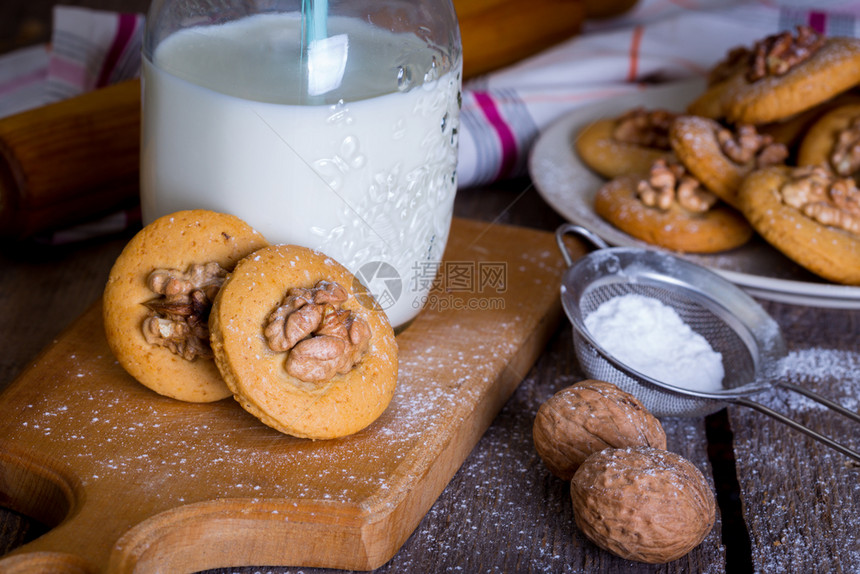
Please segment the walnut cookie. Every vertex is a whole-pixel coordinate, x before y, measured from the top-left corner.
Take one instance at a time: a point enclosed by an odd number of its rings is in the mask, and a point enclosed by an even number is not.
[[[622,176],[647,173],[656,159],[671,159],[673,156],[668,137],[669,128],[674,118],[674,114],[665,110],[646,110],[642,108],[634,108],[618,117],[600,119],[586,126],[575,135],[574,147],[578,155],[585,165],[601,176],[610,179]]]
[[[731,123],[763,124],[782,120],[809,109],[860,84],[860,40],[846,37],[834,37],[826,38],[807,26],[798,26],[796,34],[786,31],[759,40],[751,49],[740,47],[729,52],[726,58],[712,70],[708,89],[688,106],[688,113],[715,119],[725,119]]]
[[[860,103],[841,105],[828,112],[818,119],[808,130],[802,140],[798,152],[798,166],[826,166],[838,176],[859,178],[860,174]]]
[[[826,114],[836,108],[852,104],[860,104],[860,91],[855,87],[802,112],[785,119],[755,126],[759,133],[769,135],[777,143],[782,143],[788,147],[792,161],[797,161],[798,150],[809,129]]]
[[[357,432],[377,419],[390,403],[396,387],[398,367],[397,345],[393,331],[383,311],[373,305],[370,296],[343,266],[320,252],[293,245],[275,245],[259,250],[239,263],[219,291],[210,316],[211,340],[216,362],[227,384],[242,407],[272,428],[293,436],[315,439],[337,438]]]
[[[673,122],[669,134],[672,148],[681,164],[710,191],[731,206],[737,208],[737,191],[743,178],[755,169],[783,163],[789,155],[786,145],[774,142],[772,137],[766,134],[759,134],[755,126],[747,124],[730,127],[725,127],[713,119],[696,116],[682,115]]]
[[[645,178],[623,177],[613,179],[598,190],[594,202],[595,212],[611,224],[633,237],[654,245],[680,252],[699,253],[715,253],[741,246],[752,237],[752,229],[742,216],[733,209],[719,202],[717,197],[703,188],[697,180],[688,174],[682,165],[658,160]]]
[[[159,394],[190,402],[212,402],[231,395],[212,359],[207,322],[212,301],[227,274],[240,259],[268,244],[261,234],[236,217],[204,210],[181,211],[161,218],[147,225],[131,239],[113,265],[104,292],[103,320],[108,344],[122,367],[141,383]]]
[[[853,178],[840,178],[822,166],[791,167],[769,167],[753,172],[742,183],[738,197],[741,210],[760,235],[770,244],[803,267],[827,280],[850,285],[860,285],[860,193]]]

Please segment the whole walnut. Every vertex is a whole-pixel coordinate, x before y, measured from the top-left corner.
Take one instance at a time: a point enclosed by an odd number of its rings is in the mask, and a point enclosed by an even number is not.
[[[649,446],[666,449],[666,437],[660,422],[632,395],[607,382],[592,380],[585,380],[559,391],[540,406],[533,427],[533,438],[536,450],[550,471],[556,476],[565,480],[570,480],[580,465],[593,453],[608,448],[618,448],[630,446]]]
[[[685,555],[700,543],[710,531],[715,521],[715,504],[713,492],[700,471],[689,461],[674,453],[649,447],[629,447],[625,449],[607,449],[591,456],[581,465],[571,481],[571,495],[577,527],[598,546],[623,558],[653,564],[670,562]]]

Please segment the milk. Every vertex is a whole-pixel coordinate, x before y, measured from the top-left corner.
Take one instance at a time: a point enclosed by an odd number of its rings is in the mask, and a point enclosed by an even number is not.
[[[247,221],[273,243],[293,243],[320,250],[349,268],[374,294],[395,327],[407,324],[421,309],[446,244],[456,188],[457,130],[459,113],[460,63],[440,77],[434,77],[433,55],[416,36],[387,32],[356,19],[330,18],[329,35],[335,40],[328,56],[346,61],[330,75],[310,83],[330,91],[307,97],[307,78],[301,80],[300,19],[290,15],[257,15],[219,26],[207,26],[180,31],[161,41],[151,60],[144,59],[141,194],[144,223],[180,209],[204,208],[233,214]]]

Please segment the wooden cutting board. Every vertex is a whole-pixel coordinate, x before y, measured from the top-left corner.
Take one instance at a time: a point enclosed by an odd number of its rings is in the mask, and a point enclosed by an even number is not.
[[[552,233],[455,219],[435,300],[400,336],[400,378],[395,398],[382,417],[365,430],[344,439],[314,442],[282,435],[259,422],[230,399],[211,404],[189,404],[156,395],[129,377],[113,359],[103,335],[100,304],[96,304],[69,328],[0,397],[0,503],[54,527],[48,533],[0,560],[0,570],[10,573],[61,570],[65,572],[185,572],[239,565],[286,565],[368,570],[379,567],[393,556],[422,519],[541,352],[560,320],[559,287],[563,264]]]

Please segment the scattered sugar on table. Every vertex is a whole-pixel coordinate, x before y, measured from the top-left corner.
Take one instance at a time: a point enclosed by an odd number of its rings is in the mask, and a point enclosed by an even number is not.
[[[607,300],[585,318],[585,325],[598,344],[618,360],[633,369],[656,380],[681,388],[704,391],[719,390],[725,373],[721,354],[713,350],[707,340],[687,325],[674,309],[656,299],[636,294],[627,294]]]

